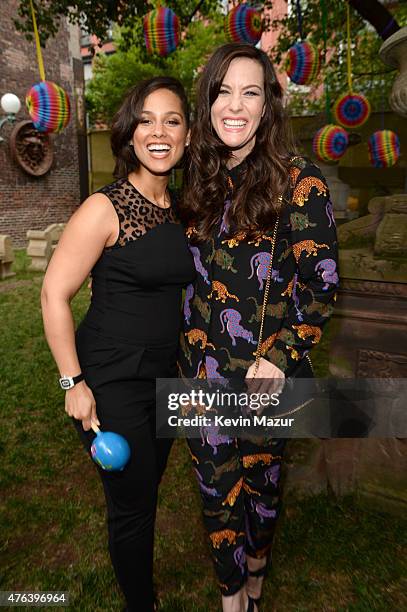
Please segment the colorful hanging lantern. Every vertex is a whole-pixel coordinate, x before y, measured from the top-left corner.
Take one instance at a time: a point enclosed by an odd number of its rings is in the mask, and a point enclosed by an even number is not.
[[[58,133],[66,127],[70,119],[70,107],[69,98],[64,89],[55,83],[50,81],[43,81],[32,86],[26,96],[26,105],[30,116],[36,129],[41,132],[49,133],[54,132]]]
[[[319,129],[314,136],[313,143],[313,150],[318,159],[325,162],[330,161],[336,161],[343,156],[347,148],[349,139],[346,131],[342,127],[332,124],[328,124]]]
[[[369,139],[368,143],[370,163],[377,168],[391,167],[396,163],[400,155],[400,142],[396,133],[390,130],[378,130]]]
[[[359,127],[365,123],[370,116],[371,108],[369,101],[363,94],[349,93],[338,98],[334,105],[333,111],[334,117],[337,123],[346,128],[354,128]]]
[[[259,42],[262,34],[262,21],[260,12],[246,4],[241,4],[232,9],[225,17],[225,31],[229,39],[234,42],[247,43],[255,45]]]
[[[306,40],[295,44],[288,50],[288,64],[287,73],[291,81],[297,84],[304,85],[310,84],[318,75],[320,67],[320,50],[314,45]]]
[[[147,50],[150,54],[157,54],[161,56],[167,56],[177,48],[180,40],[180,25],[178,17],[171,9],[164,7],[160,7],[149,12],[145,15],[143,23],[144,37]]]

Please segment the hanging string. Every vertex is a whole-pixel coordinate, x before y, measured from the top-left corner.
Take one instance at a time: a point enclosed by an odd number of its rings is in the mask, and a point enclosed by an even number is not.
[[[37,25],[34,8],[32,0],[30,0],[30,4],[33,24],[34,34],[35,41],[36,45],[37,58],[40,75],[41,80],[45,82],[45,74],[42,54],[39,35]]]
[[[352,94],[352,73],[351,52],[351,46],[350,23],[350,5],[348,0],[347,5],[347,76],[349,93]]]
[[[300,37],[301,40],[304,40],[303,31],[303,20],[300,2],[300,0],[296,0],[296,7],[298,26],[298,30]]]
[[[320,0],[321,9],[322,17],[322,25],[324,49],[325,81],[324,79],[325,101],[325,110],[326,114],[327,122],[330,123],[332,119],[331,114],[331,107],[330,94],[329,79],[328,72],[326,68],[327,64],[327,17],[326,0]]]

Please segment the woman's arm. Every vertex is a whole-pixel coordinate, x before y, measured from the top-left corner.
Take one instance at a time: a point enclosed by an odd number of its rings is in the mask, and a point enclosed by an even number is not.
[[[118,221],[115,211],[107,197],[102,194],[94,194],[88,198],[74,214],[68,223],[48,266],[41,293],[41,300],[45,335],[61,375],[76,376],[81,372],[75,345],[74,326],[70,303],[100,256],[104,247],[115,241],[118,230]],[[90,420],[96,417],[94,398],[86,384],[83,380],[66,392],[65,408],[68,414],[83,421],[84,430],[90,429]]]
[[[297,263],[297,275],[293,278],[290,288],[291,295],[290,306],[282,327],[271,350],[267,354],[267,359],[284,371],[286,376],[290,376],[297,366],[300,359],[320,340],[324,326],[331,316],[339,282],[337,267],[338,261],[336,228],[327,184],[319,169],[313,165],[307,165],[302,171],[298,169],[291,202],[289,207],[293,253]]]

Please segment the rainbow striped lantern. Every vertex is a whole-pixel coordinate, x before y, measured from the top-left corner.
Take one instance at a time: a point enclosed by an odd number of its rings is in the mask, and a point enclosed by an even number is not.
[[[399,138],[396,133],[390,130],[378,130],[369,139],[368,143],[370,162],[375,168],[383,168],[393,166],[397,161],[400,155],[400,143]]]
[[[229,39],[234,42],[247,43],[255,45],[259,42],[262,34],[262,21],[260,12],[246,4],[241,4],[232,9],[225,17],[225,32]]]
[[[346,128],[354,128],[359,127],[365,123],[370,116],[371,108],[369,101],[364,95],[352,93],[344,95],[338,98],[334,104],[333,113],[337,123]]]
[[[310,84],[318,75],[320,68],[320,50],[314,45],[306,40],[295,44],[288,50],[288,62],[287,73],[291,81],[297,84],[304,85]]]
[[[325,162],[336,161],[343,156],[347,148],[349,139],[346,131],[342,127],[332,124],[328,124],[319,129],[314,136],[313,141],[313,150],[318,159]]]
[[[180,25],[178,17],[171,9],[165,7],[161,7],[151,11],[145,15],[143,23],[144,33],[144,37],[147,50],[150,54],[157,54],[161,56],[166,56],[176,49],[180,40]]]
[[[57,133],[63,130],[67,125],[70,119],[70,105],[69,98],[64,89],[55,83],[50,81],[41,81],[31,87],[26,96],[26,105],[34,126],[38,131],[49,133],[53,132]]]

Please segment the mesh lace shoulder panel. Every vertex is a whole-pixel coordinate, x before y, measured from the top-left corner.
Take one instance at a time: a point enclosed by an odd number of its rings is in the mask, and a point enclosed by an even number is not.
[[[116,211],[119,221],[119,236],[117,242],[112,246],[107,248],[114,248],[125,245],[139,238],[158,225],[165,223],[179,223],[172,207],[164,209],[147,200],[127,179],[123,178],[115,182],[100,189],[99,192],[107,196],[111,201]]]

